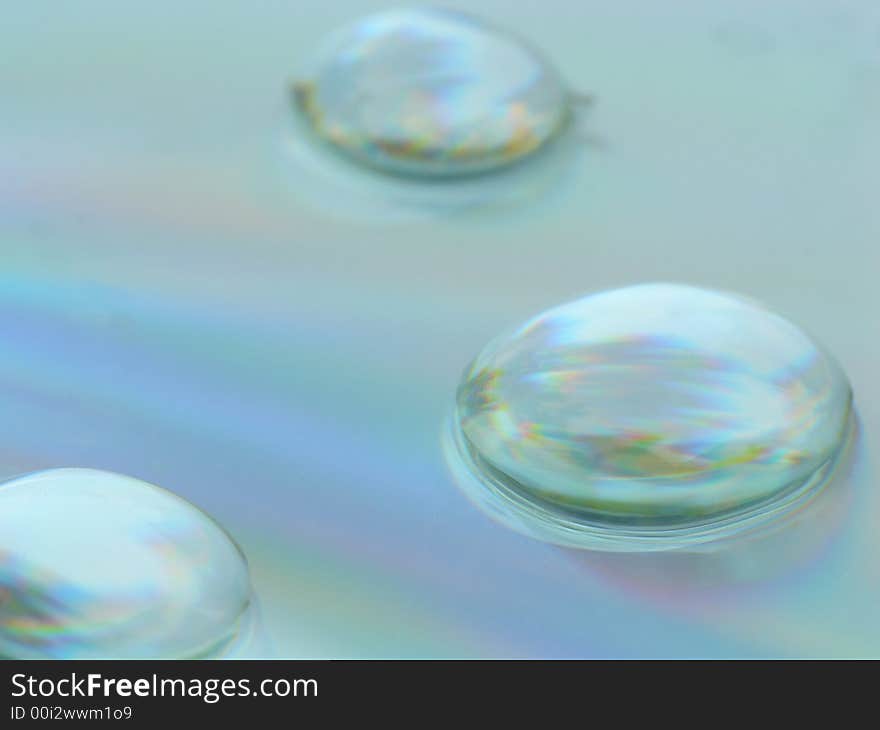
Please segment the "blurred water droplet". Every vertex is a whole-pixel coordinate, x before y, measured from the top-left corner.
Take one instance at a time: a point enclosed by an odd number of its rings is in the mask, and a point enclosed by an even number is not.
[[[316,55],[306,75],[293,85],[297,107],[319,137],[346,155],[369,166],[395,174],[444,177],[486,172],[520,160],[542,147],[564,127],[569,115],[569,96],[557,72],[537,51],[507,32],[465,14],[437,9],[410,9],[382,13],[364,19],[332,35]]]
[[[220,655],[250,620],[251,590],[246,560],[227,534],[208,516],[175,494],[128,476],[88,469],[55,469],[22,476],[0,485],[0,656],[15,658],[189,658]]]
[[[500,520],[531,535],[564,545],[611,550],[669,549],[729,535],[748,526],[777,517],[822,484],[847,432],[852,394],[846,376],[834,360],[797,327],[755,303],[736,296],[680,285],[650,284],[599,293],[547,311],[489,344],[468,369],[458,390],[456,412],[449,437],[453,468],[469,495]]]

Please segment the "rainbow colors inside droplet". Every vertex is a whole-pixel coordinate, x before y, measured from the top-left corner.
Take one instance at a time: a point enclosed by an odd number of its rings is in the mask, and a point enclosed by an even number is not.
[[[251,601],[251,587],[245,558],[227,534],[207,515],[174,494],[131,477],[90,469],[54,469],[16,478],[0,486],[0,658],[190,658],[220,655],[247,622]]]
[[[486,346],[469,368],[459,386],[450,440],[470,495],[501,520],[528,533],[560,544],[607,549],[660,549],[713,538],[779,512],[821,484],[848,429],[851,393],[847,378],[835,360],[797,327],[756,303],[737,296],[681,285],[649,284],[599,293],[544,312]]]
[[[539,53],[511,34],[463,13],[436,9],[406,9],[372,15],[331,35],[319,50],[306,73],[293,85],[297,107],[318,137],[352,159],[389,173],[433,177],[448,177],[489,171],[522,159],[547,144],[564,126],[569,114],[569,97],[559,75]]]

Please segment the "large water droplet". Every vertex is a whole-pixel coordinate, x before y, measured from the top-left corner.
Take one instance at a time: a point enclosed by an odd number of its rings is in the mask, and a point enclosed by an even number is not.
[[[796,326],[751,301],[735,296],[681,285],[649,284],[595,294],[542,313],[487,346],[468,369],[459,388],[451,438],[462,481],[471,496],[504,522],[533,536],[566,545],[612,550],[663,549],[716,538],[771,518],[808,496],[823,480],[849,426],[851,391],[846,377],[834,360]]]
[[[218,655],[228,646],[246,621],[251,600],[251,588],[245,559],[227,534],[203,512],[168,491],[127,476],[89,469],[55,469],[20,477],[0,485],[0,656],[15,658],[70,658],[93,657],[134,658],[188,658]]]
[[[350,157],[390,173],[438,177],[484,172],[517,161],[539,149],[562,129],[569,115],[569,97],[558,74],[540,54],[512,35],[462,13],[433,9],[408,9],[373,15],[332,35],[317,54],[307,75],[295,85],[296,104],[319,137]]]

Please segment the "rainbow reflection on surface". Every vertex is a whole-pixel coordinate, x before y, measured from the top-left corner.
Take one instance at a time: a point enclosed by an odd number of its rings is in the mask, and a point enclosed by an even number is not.
[[[0,120],[0,427],[2,476],[62,465],[86,464],[172,487],[227,527],[245,552],[275,657],[880,657],[880,542],[876,452],[880,446],[880,341],[867,330],[878,307],[880,124],[877,2],[742,1],[738,3],[470,2],[469,10],[500,21],[552,52],[567,79],[601,96],[589,124],[603,142],[572,161],[536,203],[531,186],[501,211],[478,194],[476,205],[404,216],[383,185],[358,217],[325,186],[310,199],[292,185],[279,134],[292,117],[283,93],[292,55],[348,20],[380,9],[381,3],[341,0],[259,5],[232,0],[139,4],[84,0],[85,4],[10,4],[1,27],[5,105]],[[438,431],[464,363],[503,327],[583,292],[669,278],[749,294],[805,324],[841,360],[858,396],[862,443],[832,539],[814,542],[810,522],[791,532],[786,544],[814,543],[797,568],[768,578],[749,550],[706,555],[693,570],[678,553],[614,554],[566,550],[524,537],[485,518],[455,490],[438,449]],[[542,158],[557,156],[557,143],[520,166],[467,182],[500,184],[519,172],[527,182]]]

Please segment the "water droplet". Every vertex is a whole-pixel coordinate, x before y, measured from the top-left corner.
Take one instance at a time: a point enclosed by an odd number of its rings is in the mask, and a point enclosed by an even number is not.
[[[89,469],[56,469],[23,476],[0,485],[0,656],[15,658],[193,658],[220,654],[247,621],[252,596],[245,558],[225,532],[207,515],[174,494],[131,477]]]
[[[368,165],[395,174],[441,177],[485,172],[519,160],[541,148],[563,128],[569,116],[569,97],[557,72],[541,55],[515,36],[462,13],[434,9],[408,9],[372,15],[332,35],[316,55],[311,68],[294,86],[296,105],[318,136],[346,155]]]
[[[681,285],[645,284],[596,294],[544,312],[487,346],[468,369],[459,387],[449,446],[460,482],[478,503],[507,524],[539,538],[570,546],[615,550],[666,549],[711,540],[775,518],[807,497],[822,483],[848,430],[851,393],[845,374],[831,357],[792,323],[745,298]]]

